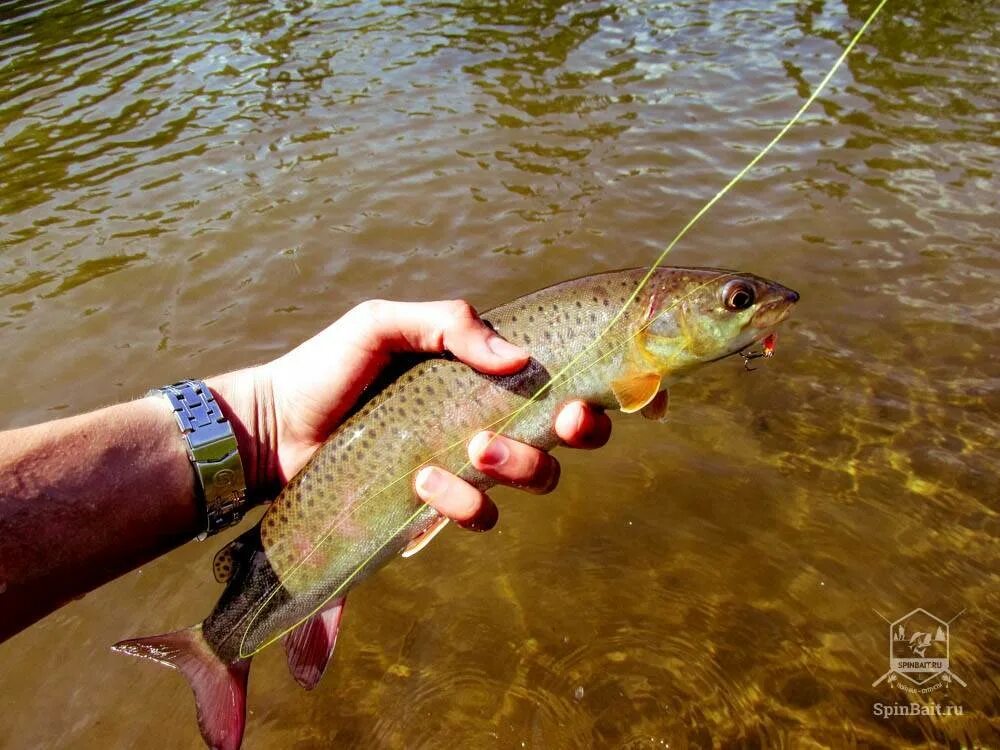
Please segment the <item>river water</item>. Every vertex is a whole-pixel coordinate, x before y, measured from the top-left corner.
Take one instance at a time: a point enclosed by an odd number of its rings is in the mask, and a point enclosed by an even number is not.
[[[565,476],[557,493],[540,499],[498,489],[501,526],[486,536],[450,530],[419,556],[391,566],[352,595],[334,662],[318,690],[305,695],[290,680],[279,648],[254,660],[246,748],[620,748],[997,746],[1000,589],[998,497],[1000,374],[997,80],[1000,15],[994,2],[891,2],[801,125],[676,247],[670,263],[740,268],[776,279],[803,294],[772,359],[751,375],[730,359],[673,388],[669,424],[619,417],[608,449],[589,455],[562,453]],[[763,145],[809,94],[871,9],[870,2],[222,2],[43,2],[0,6],[0,335],[6,366],[0,406],[8,427],[65,415],[136,396],[157,384],[243,366],[282,353],[363,299],[465,297],[483,308],[564,278],[651,262],[668,239]],[[189,691],[177,675],[111,653],[107,646],[124,637],[173,629],[201,620],[219,593],[209,563],[222,540],[187,546],[73,603],[0,647],[0,748],[198,747]],[[919,607],[946,621],[953,681],[924,699],[964,707],[963,716],[878,718],[874,705],[909,702],[911,694],[877,678],[889,669],[888,624]]]

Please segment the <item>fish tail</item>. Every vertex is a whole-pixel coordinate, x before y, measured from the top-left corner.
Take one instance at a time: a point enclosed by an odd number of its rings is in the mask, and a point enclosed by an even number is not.
[[[245,723],[246,695],[250,659],[242,659],[227,664],[212,649],[204,637],[201,624],[189,628],[165,634],[122,641],[111,647],[115,651],[152,660],[180,671],[188,681],[194,693],[199,727],[207,746],[217,750],[238,750],[241,744]]]

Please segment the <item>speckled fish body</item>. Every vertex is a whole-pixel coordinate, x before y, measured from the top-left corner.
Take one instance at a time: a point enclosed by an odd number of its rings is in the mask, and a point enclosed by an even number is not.
[[[418,363],[377,392],[334,433],[267,511],[260,524],[261,547],[277,580],[266,587],[272,600],[233,631],[230,617],[213,616],[206,624],[207,639],[226,657],[247,656],[317,610],[326,601],[352,587],[394,556],[438,518],[435,512],[416,498],[411,485],[416,470],[429,461],[449,469],[483,490],[494,482],[468,465],[465,444],[480,428],[499,427],[512,412],[523,409],[504,432],[514,438],[548,451],[559,442],[553,430],[554,415],[561,403],[578,398],[613,409],[619,408],[611,383],[639,359],[646,359],[668,381],[704,361],[719,356],[718,338],[731,336],[729,329],[705,329],[706,299],[712,308],[723,307],[716,288],[735,275],[715,269],[672,269],[660,269],[616,323],[611,323],[645,272],[641,269],[586,277],[544,289],[494,309],[483,316],[502,336],[532,352],[532,361],[524,371],[508,377],[487,377],[452,359],[433,358]],[[644,322],[670,306],[663,329],[673,329],[665,350],[639,351],[645,339],[634,335]],[[527,401],[578,354],[587,348],[610,323],[611,328],[571,371],[573,377],[561,379],[526,408]],[[737,350],[764,335],[756,330],[748,341],[737,339]],[[777,286],[741,273],[765,290]],[[724,341],[724,355],[736,351]]]
[[[494,482],[467,464],[466,444],[477,431],[488,427],[547,451],[558,445],[553,422],[559,407],[573,398],[628,412],[640,410],[676,378],[705,363],[733,354],[770,334],[798,297],[794,292],[757,276],[716,269],[661,268],[629,303],[645,269],[604,273],[558,284],[507,303],[483,315],[498,333],[532,353],[531,363],[518,374],[502,377],[484,375],[447,356],[423,359],[385,383],[372,387],[363,404],[337,429],[264,514],[259,526],[238,540],[231,551],[233,574],[219,603],[201,627],[201,637],[224,664],[235,665],[335,602],[440,520],[435,511],[418,500],[412,487],[415,472],[428,462],[447,468],[484,491]],[[753,297],[743,309],[730,309],[736,289]]]

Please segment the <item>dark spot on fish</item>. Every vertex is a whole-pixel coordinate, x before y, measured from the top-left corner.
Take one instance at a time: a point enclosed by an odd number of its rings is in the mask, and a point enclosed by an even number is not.
[[[287,524],[288,522],[288,517],[285,513],[281,513],[283,514],[280,514],[279,519],[282,524]]]
[[[525,344],[531,344],[531,339],[528,335],[524,334],[523,339]]]
[[[538,305],[537,309],[539,313],[544,311],[544,307],[542,305]]]
[[[574,303],[577,308],[581,308],[582,307],[582,303],[578,300]]]
[[[426,391],[428,395],[434,395],[434,391],[432,387],[428,385],[427,387],[426,385]]]
[[[551,341],[552,337],[551,332],[547,330],[545,331],[544,332],[544,337],[547,341]]]
[[[608,299],[606,297],[603,301],[603,305],[606,307],[609,306],[610,303]]]
[[[514,322],[517,322],[517,317],[516,315],[512,315],[511,319],[513,323]]]
[[[595,313],[590,313],[590,320],[591,322],[595,322],[597,319],[597,317]]]
[[[417,405],[420,406],[424,406],[425,402],[423,398],[416,398],[415,400]]]

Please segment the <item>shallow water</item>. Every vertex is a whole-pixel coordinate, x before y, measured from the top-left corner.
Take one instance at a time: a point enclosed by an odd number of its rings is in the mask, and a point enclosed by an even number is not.
[[[997,746],[1000,589],[996,476],[1000,406],[997,183],[997,55],[1000,14],[993,3],[949,0],[890,4],[803,123],[675,249],[671,263],[737,267],[780,280],[804,295],[769,361],[751,376],[729,360],[674,388],[669,425],[618,417],[611,446],[595,455],[563,454],[564,482],[544,500],[497,490],[503,516],[498,532],[482,536],[451,530],[418,557],[391,566],[352,595],[334,665],[314,694],[299,692],[274,649],[254,662],[246,747],[792,747]],[[0,399],[7,426],[25,424],[136,396],[152,385],[241,366],[281,353],[365,298],[468,298],[482,308],[566,277],[651,262],[664,243],[792,114],[869,12],[870,3],[567,3],[45,2],[0,7],[0,337],[8,369]],[[123,637],[172,629],[200,620],[219,593],[208,566],[221,540],[187,546],[61,610],[0,647],[0,748],[195,747],[199,741],[188,691],[177,675],[112,654],[107,646]],[[952,670],[966,683],[932,693],[937,703],[963,705],[962,717],[875,718],[873,704],[907,702],[908,694],[875,680],[888,669],[887,623],[919,606],[950,620]]]

